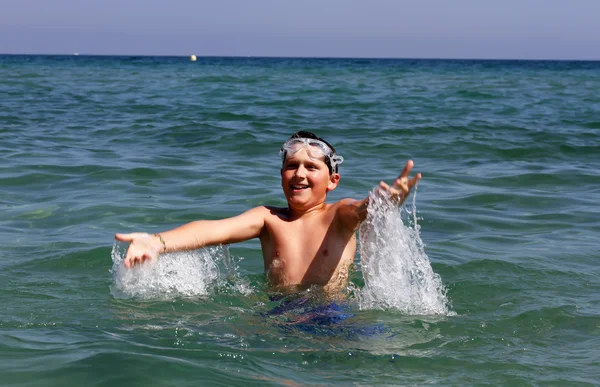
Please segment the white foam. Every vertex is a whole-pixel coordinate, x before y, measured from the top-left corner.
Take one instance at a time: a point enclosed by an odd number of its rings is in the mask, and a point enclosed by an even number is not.
[[[424,246],[419,233],[419,227],[417,223],[415,202],[416,198],[416,189],[413,195],[413,204],[410,212],[404,207],[399,207],[391,202],[388,196],[375,189],[370,193],[367,219],[362,223],[359,232],[361,262],[365,285],[358,294],[360,309],[393,309],[410,315],[450,315],[449,303],[440,276],[433,271],[429,260],[424,251]],[[408,220],[409,226],[404,225],[403,214],[412,215]]]
[[[115,241],[111,254],[113,262],[112,270],[113,282],[111,289],[112,295],[117,298],[127,298],[134,297],[144,299],[169,299],[179,297],[191,297],[208,295],[217,284],[219,277],[219,269],[218,262],[223,262],[229,254],[226,246],[217,246],[193,251],[173,253],[162,255],[156,260],[138,265],[132,268],[124,268],[123,261],[127,246]]]

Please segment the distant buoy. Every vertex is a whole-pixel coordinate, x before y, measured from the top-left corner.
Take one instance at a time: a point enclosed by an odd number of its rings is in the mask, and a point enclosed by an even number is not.
[[[197,57],[195,55],[191,55],[190,58],[191,61],[196,61]]]

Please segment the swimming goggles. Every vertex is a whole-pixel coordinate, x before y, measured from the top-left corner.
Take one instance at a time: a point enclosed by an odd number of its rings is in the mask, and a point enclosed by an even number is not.
[[[283,163],[287,156],[292,156],[302,149],[306,149],[308,155],[311,159],[328,160],[331,167],[332,171],[337,171],[337,166],[345,160],[342,156],[338,155],[324,142],[316,139],[300,138],[292,138],[285,142],[279,152],[279,153]]]

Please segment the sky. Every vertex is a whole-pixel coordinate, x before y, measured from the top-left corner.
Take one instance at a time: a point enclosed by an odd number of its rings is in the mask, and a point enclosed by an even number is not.
[[[245,56],[419,58],[544,59],[567,59],[600,60],[600,0],[313,0],[0,0],[0,54],[57,54],[152,55]]]

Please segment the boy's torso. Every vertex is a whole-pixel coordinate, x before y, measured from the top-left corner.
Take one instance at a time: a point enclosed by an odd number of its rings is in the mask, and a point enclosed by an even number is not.
[[[278,288],[289,288],[294,286],[307,287],[311,285],[319,285],[332,290],[339,290],[345,288],[348,282],[348,271],[353,262],[356,249],[355,231],[343,229],[336,217],[336,205],[327,203],[323,209],[293,220],[289,218],[289,209],[282,208],[265,207],[265,218],[264,227],[260,236],[264,260],[265,269],[271,286]]]

